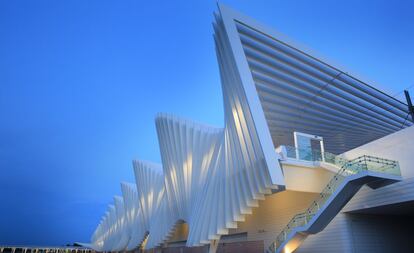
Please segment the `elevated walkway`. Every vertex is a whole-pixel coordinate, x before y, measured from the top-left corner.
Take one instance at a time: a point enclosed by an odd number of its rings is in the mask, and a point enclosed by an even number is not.
[[[305,151],[290,147],[285,147],[285,156],[289,159],[294,159],[320,162],[321,164],[326,163],[337,168],[337,172],[319,195],[317,199],[313,201],[309,208],[304,212],[296,214],[282,231],[266,252],[271,253],[290,253],[297,249],[309,234],[315,234],[323,230],[338,213],[358,191],[365,184],[374,189],[402,180],[399,168],[398,162],[386,159],[365,155],[352,160],[346,160],[339,156],[328,153],[323,153],[315,151]]]

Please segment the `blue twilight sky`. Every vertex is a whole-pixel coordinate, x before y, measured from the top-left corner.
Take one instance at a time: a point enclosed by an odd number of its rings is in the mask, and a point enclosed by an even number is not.
[[[70,0],[63,1],[1,0],[0,6],[0,244],[59,245],[76,241],[87,241],[114,194],[120,194],[119,181],[134,181],[131,160],[137,158],[160,162],[154,118],[157,112],[168,112],[222,127],[223,121],[221,90],[212,34],[213,11],[217,8],[214,0],[186,1],[142,1]],[[227,4],[283,33],[297,42],[311,48],[335,65],[344,66],[346,70],[359,76],[373,85],[394,94],[414,83],[414,5],[407,1],[362,1],[358,0],[334,1],[303,0],[245,1],[225,0]]]

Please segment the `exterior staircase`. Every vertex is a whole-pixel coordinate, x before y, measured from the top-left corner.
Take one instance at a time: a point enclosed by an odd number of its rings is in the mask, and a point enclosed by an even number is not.
[[[337,167],[338,171],[332,178],[317,198],[312,203],[306,211],[295,215],[272,243],[267,251],[269,253],[290,253],[297,249],[309,234],[315,234],[323,230],[357,192],[365,184],[374,189],[402,180],[398,162],[386,159],[365,155],[352,160],[348,160],[330,153],[305,150],[299,150],[293,147],[286,147],[288,159],[293,159],[311,161],[323,163],[328,163]]]

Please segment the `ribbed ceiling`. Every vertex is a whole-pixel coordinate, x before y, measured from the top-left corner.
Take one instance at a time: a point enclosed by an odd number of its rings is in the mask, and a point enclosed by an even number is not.
[[[293,145],[293,131],[297,131],[324,137],[325,147],[328,152],[340,153],[397,131],[412,124],[407,118],[407,105],[329,65],[295,48],[239,22],[235,22],[237,27],[241,41],[269,127],[275,147],[282,144]]]

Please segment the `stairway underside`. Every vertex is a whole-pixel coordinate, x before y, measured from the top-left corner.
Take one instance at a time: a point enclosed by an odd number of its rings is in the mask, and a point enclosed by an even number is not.
[[[401,180],[401,176],[392,175],[384,173],[380,173],[371,171],[365,171],[360,173],[346,177],[338,188],[332,194],[327,201],[312,218],[308,221],[306,225],[294,228],[290,233],[286,235],[286,238],[282,244],[276,249],[276,253],[290,253],[297,249],[309,234],[315,234],[323,230],[358,191],[365,184],[373,188],[381,187]]]

